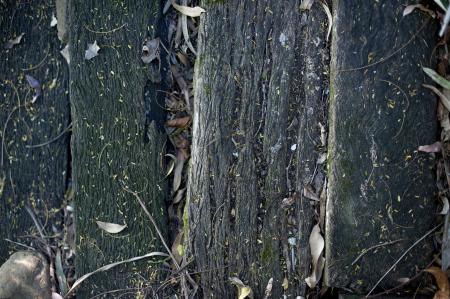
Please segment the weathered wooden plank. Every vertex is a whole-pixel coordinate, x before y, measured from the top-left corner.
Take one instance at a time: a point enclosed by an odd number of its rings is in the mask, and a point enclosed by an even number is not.
[[[320,130],[316,123],[323,108],[322,94],[323,62],[323,48],[326,28],[319,26],[326,18],[319,5],[315,5],[312,14],[305,12],[302,20],[298,1],[202,1],[207,13],[200,18],[198,55],[195,68],[193,134],[191,168],[189,173],[187,218],[189,225],[190,254],[195,258],[196,267],[201,273],[201,285],[204,297],[232,298],[236,290],[228,281],[228,277],[237,276],[252,287],[256,298],[262,297],[268,281],[274,278],[272,296],[277,299],[283,294],[304,295],[304,279],[309,270],[308,238],[314,214],[313,204],[301,196],[290,208],[282,209],[281,201],[294,192],[301,194],[304,185],[311,180],[317,155],[314,149],[319,142]],[[282,284],[285,276],[289,283],[287,290],[283,290]],[[290,246],[287,238],[296,238],[297,245]],[[292,262],[292,250],[296,258]],[[308,55],[308,63],[303,55]],[[307,132],[312,134],[306,139]]]
[[[53,140],[69,126],[70,118],[68,92],[68,70],[67,65],[60,53],[60,42],[55,28],[50,27],[53,10],[46,1],[23,2],[19,1],[1,1],[0,10],[0,128],[0,263],[4,262],[16,247],[6,239],[30,245],[33,239],[24,235],[36,234],[36,229],[29,214],[25,210],[26,205],[33,210],[49,235],[53,234],[52,225],[60,225],[62,217],[58,210],[61,207],[68,176],[68,165],[69,139],[67,134],[62,134],[60,138]],[[32,103],[34,91],[27,82],[26,75],[31,76],[40,82],[43,94]],[[9,49],[5,49],[5,42],[22,34],[24,34],[19,44]],[[37,243],[32,243],[37,247]]]
[[[429,26],[428,18],[416,13],[402,18],[404,3],[400,1],[335,1],[334,3],[334,25],[331,60],[329,166],[329,195],[327,208],[325,281],[328,286],[343,287],[360,292],[368,292],[406,250],[432,227],[435,220],[435,187],[432,169],[435,161],[429,155],[417,152],[418,145],[434,143],[437,137],[436,104],[435,97],[421,86],[427,79],[420,67],[428,65],[435,41],[435,26]],[[396,286],[396,278],[412,276],[431,260],[432,249],[431,239],[426,239],[415,247],[379,285],[385,288]],[[367,250],[359,260],[354,260]]]
[[[160,165],[166,137],[161,131],[162,111],[149,111],[147,119],[145,108],[156,110],[156,90],[162,89],[161,84],[150,80],[156,78],[153,70],[157,70],[159,65],[144,65],[141,60],[141,49],[144,39],[156,37],[157,24],[160,13],[159,2],[139,0],[124,2],[98,1],[71,1],[68,8],[69,14],[70,65],[72,114],[74,125],[72,142],[73,176],[75,191],[77,242],[76,270],[79,276],[106,264],[155,251],[162,251],[158,237],[133,195],[124,191],[123,187],[139,193],[163,232],[166,230],[164,200],[167,189]],[[78,296],[85,299],[97,293],[124,288],[139,288],[154,283],[156,268],[147,260],[96,275],[80,288]],[[116,235],[111,235],[97,228],[95,220],[126,224],[128,228]],[[100,46],[99,55],[90,60],[85,60],[85,49],[95,41]]]

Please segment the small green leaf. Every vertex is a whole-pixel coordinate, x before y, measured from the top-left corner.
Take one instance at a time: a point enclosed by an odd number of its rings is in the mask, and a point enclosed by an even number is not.
[[[434,81],[438,84],[444,88],[449,89],[450,89],[450,81],[447,80],[441,76],[433,70],[429,68],[423,67],[424,72]]]

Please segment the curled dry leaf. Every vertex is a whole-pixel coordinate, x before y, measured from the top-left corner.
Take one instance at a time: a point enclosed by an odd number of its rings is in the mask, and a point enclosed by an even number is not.
[[[141,58],[143,62],[147,64],[151,62],[156,59],[160,62],[160,41],[159,37],[149,41],[145,40],[142,47],[142,54]]]
[[[100,228],[105,231],[112,234],[118,233],[124,230],[127,226],[126,224],[124,225],[117,224],[113,223],[98,221],[96,221],[96,222],[99,227]]]
[[[445,272],[443,272],[440,268],[436,267],[431,267],[425,270],[425,271],[433,275],[436,281],[437,287],[438,285],[438,290],[435,294],[433,298],[436,299],[449,299],[450,297],[450,288],[448,278]]]
[[[266,299],[270,298],[271,296],[273,285],[273,278],[270,278],[267,284],[264,296],[263,298]]]
[[[418,147],[418,151],[420,151],[428,153],[436,153],[440,152],[442,148],[441,146],[441,142],[437,141],[439,142],[432,143],[434,144],[420,146]]]
[[[424,72],[428,75],[431,79],[442,87],[447,88],[445,89],[450,89],[450,81],[449,81],[441,76],[436,72],[433,70],[429,68],[423,67]]]
[[[237,277],[233,277],[229,278],[231,284],[235,285],[238,289],[238,299],[242,299],[246,298],[253,299],[253,292],[251,288],[247,285],[246,285]]]
[[[403,16],[409,15],[410,14],[416,9],[420,9],[420,10],[425,12],[431,16],[433,18],[435,18],[436,17],[435,12],[427,8],[421,4],[413,4],[411,5],[406,6],[403,12]]]
[[[302,1],[300,5],[300,10],[310,10],[315,0],[302,0]]]
[[[52,298],[50,299],[63,299],[63,298],[60,294],[53,292],[52,293]]]
[[[185,188],[178,190],[176,195],[172,202],[173,204],[177,204],[184,198],[184,194],[186,190],[186,188]]]
[[[170,120],[169,119],[166,123],[166,126],[171,127],[182,128],[186,127],[189,123],[191,119],[190,115],[185,117],[178,118]]]
[[[89,60],[97,56],[98,56],[98,52],[100,49],[101,48],[97,45],[97,41],[95,39],[94,43],[90,44],[88,44],[88,48],[85,52],[85,59],[88,60]]]
[[[441,92],[439,89],[434,86],[425,84],[423,84],[423,86],[430,89],[439,96],[441,102],[445,107],[449,112],[450,110],[450,98],[444,93],[446,92]],[[448,92],[447,93],[448,95]]]
[[[41,85],[39,81],[33,77],[29,75],[25,75],[26,79],[30,87],[34,89],[35,93],[32,98],[31,103],[34,103],[37,99],[42,93],[42,90]]]
[[[69,49],[69,45],[66,45],[60,52],[62,56],[63,56],[66,61],[69,66],[70,64],[70,58]]]
[[[320,200],[318,196],[313,190],[312,186],[308,184],[308,185],[305,186],[303,190],[303,196],[311,200],[317,201],[321,201]]]
[[[178,151],[177,156],[176,166],[174,172],[173,186],[173,190],[174,192],[178,190],[181,184],[182,175],[182,171],[184,166],[185,159],[185,155],[181,152],[183,151]]]
[[[326,39],[328,41],[331,33],[333,22],[333,20],[331,12],[326,2],[322,1],[323,0],[318,0],[320,4],[324,10],[327,16],[328,20],[328,27]]]
[[[52,19],[50,25],[50,27],[55,27],[57,24],[57,19],[53,13],[52,15]]]
[[[305,279],[306,283],[310,288],[314,288],[321,277],[325,259],[323,258],[322,254],[324,247],[325,242],[320,232],[320,228],[317,223],[313,228],[311,232],[309,240],[310,248],[312,259],[312,272],[310,276]]]
[[[173,242],[171,250],[173,255],[178,263],[181,263],[184,253],[183,240],[183,232],[180,231],[175,238],[174,242]]]
[[[448,214],[450,206],[449,203],[448,198],[444,197],[441,198],[443,205],[442,209],[439,214],[444,215]]]
[[[21,40],[24,35],[24,33],[21,34],[15,38],[13,39],[11,39],[6,42],[4,46],[7,49],[11,49],[16,45],[20,44]]]
[[[197,17],[206,12],[204,9],[198,6],[194,7],[185,6],[176,4],[174,0],[172,0],[172,6],[178,11],[182,14],[188,16],[193,17]]]

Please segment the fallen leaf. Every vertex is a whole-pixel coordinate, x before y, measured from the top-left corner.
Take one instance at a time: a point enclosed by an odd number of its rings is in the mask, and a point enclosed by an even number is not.
[[[431,10],[427,8],[421,4],[414,4],[406,6],[403,12],[403,16],[405,16],[411,14],[415,9],[419,9],[427,13],[432,17],[435,18],[436,15],[435,15],[434,11]]]
[[[30,75],[25,75],[26,79],[30,87],[34,89],[35,93],[32,98],[31,103],[34,103],[37,99],[42,93],[41,85],[39,81]]]
[[[156,59],[160,62],[160,38],[156,38],[149,41],[145,40],[142,47],[142,54],[141,58],[143,62],[147,64],[151,62]]]
[[[66,45],[60,52],[62,56],[63,56],[66,61],[69,66],[70,64],[70,58],[69,49],[69,45]]]
[[[321,201],[320,200],[318,196],[313,190],[312,186],[308,184],[308,185],[305,186],[303,190],[303,196],[311,200],[317,201]]]
[[[235,285],[238,289],[238,299],[242,299],[247,298],[253,299],[253,292],[251,288],[247,285],[246,285],[237,277],[233,277],[229,278],[231,284]]]
[[[441,198],[443,205],[442,209],[439,213],[439,214],[444,215],[448,214],[450,207],[449,203],[448,198],[444,197]]]
[[[297,199],[299,199],[298,193],[296,192],[294,192],[291,196],[283,199],[281,204],[283,208],[290,206],[295,203]]]
[[[58,282],[60,292],[64,295],[67,293],[67,280],[65,275],[64,272],[62,264],[61,252],[58,248],[55,258],[55,272]]]
[[[170,120],[169,119],[166,123],[166,126],[171,127],[182,128],[186,127],[189,123],[191,119],[190,115],[185,117],[178,118]]]
[[[317,164],[321,165],[322,164],[326,161],[327,157],[327,153],[321,153],[318,158],[317,160]]]
[[[273,278],[270,278],[267,284],[265,292],[263,299],[267,299],[270,298],[272,292],[273,284]]]
[[[54,14],[52,14],[52,19],[50,25],[50,27],[53,27],[57,25],[57,20]]]
[[[174,198],[172,203],[175,204],[179,203],[184,198],[184,194],[186,190],[186,188],[184,188],[179,190],[178,189],[176,196]]]
[[[283,280],[282,286],[285,291],[287,290],[289,286],[289,282],[287,278],[285,277]]]
[[[177,52],[176,55],[183,65],[188,66],[190,65],[188,58],[182,53],[181,52]]]
[[[410,280],[410,278],[406,277],[401,277],[403,278],[398,278],[396,281],[402,284],[405,284],[409,282]]]
[[[178,264],[179,263],[183,260],[182,259],[184,254],[184,249],[182,244],[183,240],[183,233],[181,230],[176,236],[171,249],[172,253],[174,256]]]
[[[176,4],[175,1],[172,1],[172,6],[178,11],[184,15],[192,17],[197,17],[206,12],[204,9],[198,6],[194,7],[184,6]]]
[[[95,39],[94,43],[90,44],[88,44],[88,48],[85,52],[85,59],[88,60],[89,60],[97,56],[98,56],[98,52],[100,49],[101,48],[97,45],[97,41]]]
[[[53,292],[52,293],[52,299],[63,299],[63,298],[60,294]]]
[[[450,100],[448,96],[447,96],[437,88],[436,87],[431,85],[423,84],[423,86],[430,89],[439,96],[440,99],[442,104],[443,104],[448,111],[450,111]]]
[[[433,144],[420,146],[418,147],[418,151],[420,151],[428,153],[436,153],[440,152],[442,148],[441,146],[441,142],[438,141],[434,143]]]
[[[184,166],[185,158],[182,152],[183,151],[179,151],[177,155],[176,167],[175,168],[174,173],[173,186],[173,190],[174,192],[178,190],[181,184],[182,175],[182,171]]]
[[[450,89],[450,81],[447,80],[441,76],[436,72],[433,70],[429,68],[423,67],[424,72],[435,82],[441,86],[447,89]]]
[[[300,10],[310,10],[315,0],[303,0],[300,5]]]
[[[326,39],[328,42],[329,37],[331,33],[333,22],[333,20],[331,12],[326,2],[319,0],[320,5],[321,5],[325,12],[327,16],[328,20],[328,27]]]
[[[84,275],[76,280],[66,295],[66,298],[72,292],[85,280],[96,273],[106,271],[121,264],[126,263],[132,262],[146,258],[155,256],[168,257],[169,255],[165,253],[161,252],[152,252],[145,255],[131,258],[126,260],[121,261],[112,263],[99,268],[94,271],[91,272]]]
[[[15,38],[13,39],[11,39],[6,42],[4,46],[7,49],[11,49],[16,45],[20,44],[21,40],[24,35],[24,33],[21,34]]]
[[[445,272],[443,272],[440,268],[436,267],[431,267],[425,270],[425,272],[427,272],[433,275],[436,281],[437,287],[438,285],[438,290],[435,294],[433,298],[436,299],[449,299],[450,297],[450,288],[448,278]]]
[[[310,235],[309,240],[310,248],[312,259],[312,274],[305,279],[306,282],[310,288],[314,288],[319,280],[320,280],[324,264],[324,259],[322,255],[325,243],[323,238],[320,232],[319,224],[316,224],[313,228]]]
[[[112,234],[118,233],[124,230],[127,226],[126,224],[124,225],[117,224],[113,223],[98,221],[96,221],[96,222],[99,227],[100,228],[105,231]]]

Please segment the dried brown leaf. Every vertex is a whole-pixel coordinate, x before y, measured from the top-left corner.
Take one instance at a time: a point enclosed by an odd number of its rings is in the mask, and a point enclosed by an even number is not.
[[[263,299],[267,299],[271,297],[272,290],[273,286],[273,278],[270,278],[267,284],[265,292],[264,297]]]
[[[184,198],[184,194],[186,190],[186,188],[184,188],[179,190],[178,189],[176,196],[174,198],[172,203],[175,204],[179,203]]]
[[[443,205],[442,209],[439,213],[439,214],[444,215],[448,214],[450,207],[449,203],[448,198],[444,197],[441,198]]]
[[[184,167],[185,158],[184,154],[180,151],[178,151],[177,156],[176,166],[174,172],[173,186],[173,190],[174,192],[178,190],[181,184],[183,167]]]
[[[184,254],[183,239],[183,233],[181,230],[176,236],[174,241],[172,245],[171,251],[177,262],[177,263],[181,263]]]
[[[95,39],[94,43],[90,44],[88,44],[88,48],[87,49],[85,52],[85,59],[88,60],[89,60],[97,56],[98,56],[98,52],[100,49],[101,48],[97,45],[97,41]]]
[[[253,299],[253,292],[251,288],[247,285],[246,285],[237,277],[233,277],[229,278],[231,284],[235,285],[238,289],[238,299],[244,299],[246,298]]]
[[[156,38],[149,41],[145,40],[142,47],[142,53],[141,60],[145,63],[147,64],[151,62],[156,59],[160,62],[160,38]]]
[[[308,185],[305,186],[303,190],[303,196],[311,200],[317,201],[321,201],[320,200],[318,196],[313,190],[312,186],[308,184]]]
[[[439,290],[438,290],[433,298],[436,299],[449,299],[450,297],[450,288],[448,278],[445,272],[443,272],[440,268],[436,267],[431,267],[425,270],[425,271],[433,275],[436,281]]]
[[[126,224],[124,225],[117,224],[113,223],[98,221],[96,221],[97,225],[103,230],[109,233],[114,234],[118,233],[124,230],[127,226]]]
[[[435,18],[436,16],[435,12],[427,8],[421,4],[414,4],[406,6],[403,12],[403,16],[406,16],[410,14],[416,9],[420,9],[420,10],[425,12],[431,16],[431,17]]]
[[[315,0],[303,0],[300,5],[300,10],[310,10]]]
[[[24,33],[21,34],[13,39],[8,40],[5,44],[4,47],[7,49],[11,49],[16,45],[20,44],[21,40],[24,35]]]
[[[311,232],[309,240],[310,248],[312,259],[312,274],[305,279],[306,282],[310,288],[314,288],[320,279],[324,264],[324,257],[323,259],[322,254],[324,247],[325,243],[323,238],[320,232],[320,228],[317,223],[313,228]]]
[[[166,126],[170,127],[183,128],[187,126],[190,122],[191,118],[190,116],[186,116],[186,117],[177,118],[175,119],[169,120],[166,122]]]
[[[442,143],[438,141],[434,143],[433,144],[420,146],[418,147],[418,151],[420,151],[428,153],[436,153],[440,152],[442,148],[441,144]]]
[[[176,4],[174,0],[172,0],[172,6],[178,11],[182,14],[188,16],[193,17],[197,17],[206,12],[204,9],[198,6],[194,7],[185,6]]]
[[[69,66],[70,64],[70,58],[69,49],[69,45],[67,44],[60,52],[62,56],[63,56],[66,61]]]

